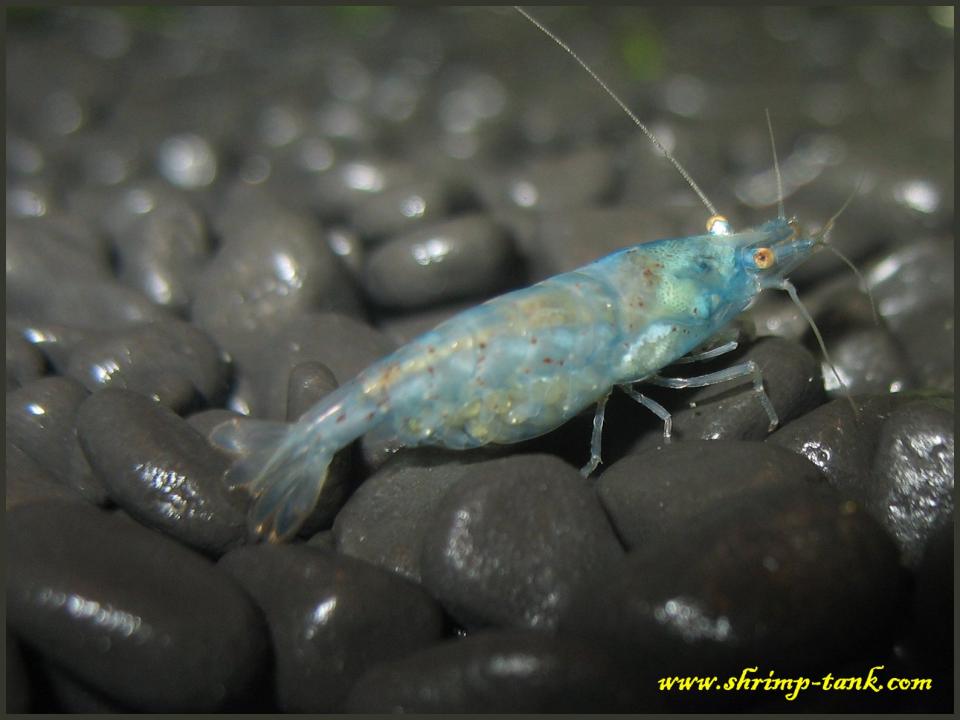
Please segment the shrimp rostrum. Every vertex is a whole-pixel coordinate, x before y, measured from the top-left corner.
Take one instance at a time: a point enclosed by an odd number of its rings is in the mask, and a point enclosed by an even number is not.
[[[781,216],[754,229],[734,233],[714,210],[704,235],[646,242],[619,251],[580,268],[489,300],[452,318],[385,357],[340,386],[292,425],[244,419],[231,420],[213,429],[211,441],[241,455],[228,472],[228,483],[246,488],[254,497],[249,520],[252,533],[276,542],[295,534],[318,500],[334,454],[361,436],[372,432],[378,441],[397,448],[430,445],[459,449],[523,441],[551,431],[594,404],[596,408],[590,460],[582,471],[587,475],[599,464],[604,405],[613,388],[620,388],[662,417],[669,438],[671,420],[666,410],[631,387],[642,380],[679,388],[735,380],[750,381],[774,428],[778,416],[765,393],[759,370],[751,360],[698,378],[662,379],[657,373],[711,339],[768,288],[780,288],[797,297],[785,275],[825,243],[832,220],[817,233],[806,233],[796,221]],[[734,342],[699,355],[709,358],[735,346]],[[690,181],[712,212],[713,207]]]

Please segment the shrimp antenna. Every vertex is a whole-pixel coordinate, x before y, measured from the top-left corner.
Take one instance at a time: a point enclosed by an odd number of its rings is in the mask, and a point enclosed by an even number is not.
[[[779,287],[786,291],[806,322],[811,327],[824,358],[832,371],[850,404],[853,411],[854,416],[859,419],[859,412],[850,394],[849,389],[841,377],[826,348],[826,346],[820,331],[809,312],[800,300],[795,287],[788,280],[784,279],[781,282]]]
[[[847,208],[858,193],[864,181],[864,176],[861,175],[855,187],[845,200],[838,211],[825,223],[823,227],[815,236],[818,244],[826,245],[829,234],[832,230],[835,222]]]
[[[783,188],[782,179],[775,142],[770,113],[768,108],[765,108],[766,119],[772,151],[777,187],[778,219],[785,219],[785,212],[783,200]]]
[[[824,242],[823,247],[834,254],[850,268],[857,278],[863,291],[867,296],[870,304],[873,320],[876,326],[879,327],[880,323],[873,295],[862,274],[852,261],[838,249]]]
[[[704,204],[712,216],[718,216],[718,212],[700,188],[680,164],[658,139],[639,119],[626,105],[570,47],[522,8],[518,6],[513,6],[516,10],[578,62],[578,63],[620,107],[650,140],[658,150],[662,152]]]
[[[879,327],[880,323],[873,294],[863,275],[851,260],[838,249],[828,242],[828,237],[833,228],[835,222],[857,194],[864,181],[862,174],[856,186],[838,211],[831,217],[820,231],[814,234],[815,243],[825,248],[834,254],[849,267],[859,281],[861,289],[867,296],[870,303],[872,315],[875,325]]]

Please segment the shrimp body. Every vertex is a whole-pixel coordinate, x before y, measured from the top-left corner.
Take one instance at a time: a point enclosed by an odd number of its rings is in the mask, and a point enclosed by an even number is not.
[[[578,269],[498,297],[455,316],[377,362],[337,389],[291,426],[232,420],[213,430],[212,441],[246,455],[231,471],[232,483],[245,485],[257,498],[250,516],[253,532],[279,541],[295,532],[315,504],[334,453],[365,433],[395,447],[435,445],[456,449],[520,442],[550,431],[607,395],[612,387],[642,380],[705,342],[745,309],[762,289],[779,285],[788,271],[813,251],[815,240],[803,236],[795,222],[778,219],[740,234],[720,231],[693,237],[660,240],[631,246]]]

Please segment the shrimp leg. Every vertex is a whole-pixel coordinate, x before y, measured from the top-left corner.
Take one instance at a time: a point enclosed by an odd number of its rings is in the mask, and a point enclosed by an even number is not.
[[[652,399],[635,390],[629,385],[620,385],[619,388],[626,394],[634,400],[653,412],[664,423],[664,440],[669,443],[671,441],[672,421],[672,417],[669,411],[661,405]]]
[[[588,477],[596,468],[601,462],[601,438],[606,404],[610,396],[609,391],[597,404],[593,422],[593,428],[591,440],[591,455],[589,461],[581,468],[580,472],[583,477]]]
[[[733,327],[721,331],[712,338],[683,357],[674,360],[672,364],[684,364],[709,360],[731,352],[738,348],[741,335],[739,328]],[[718,341],[722,344],[714,344]]]
[[[779,423],[777,414],[764,388],[760,370],[755,361],[750,360],[719,371],[699,376],[687,378],[666,378],[656,375],[650,376],[646,381],[660,386],[678,389],[693,387],[702,387],[729,381],[742,377],[751,376],[754,390],[770,421],[768,431],[774,430]]]
[[[703,361],[715,358],[733,351],[739,347],[739,343],[735,340],[732,340],[723,344],[703,352],[690,354],[675,360],[672,364],[683,364]]]

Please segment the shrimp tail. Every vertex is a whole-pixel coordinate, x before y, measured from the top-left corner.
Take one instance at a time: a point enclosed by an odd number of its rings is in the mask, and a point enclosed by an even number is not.
[[[235,419],[218,425],[211,431],[209,439],[217,447],[240,456],[227,471],[225,478],[228,487],[244,490],[254,498],[248,516],[248,529],[252,536],[274,542],[282,542],[290,538],[302,525],[318,501],[329,474],[329,467],[338,448],[319,442],[305,442],[297,425],[259,420]]]

